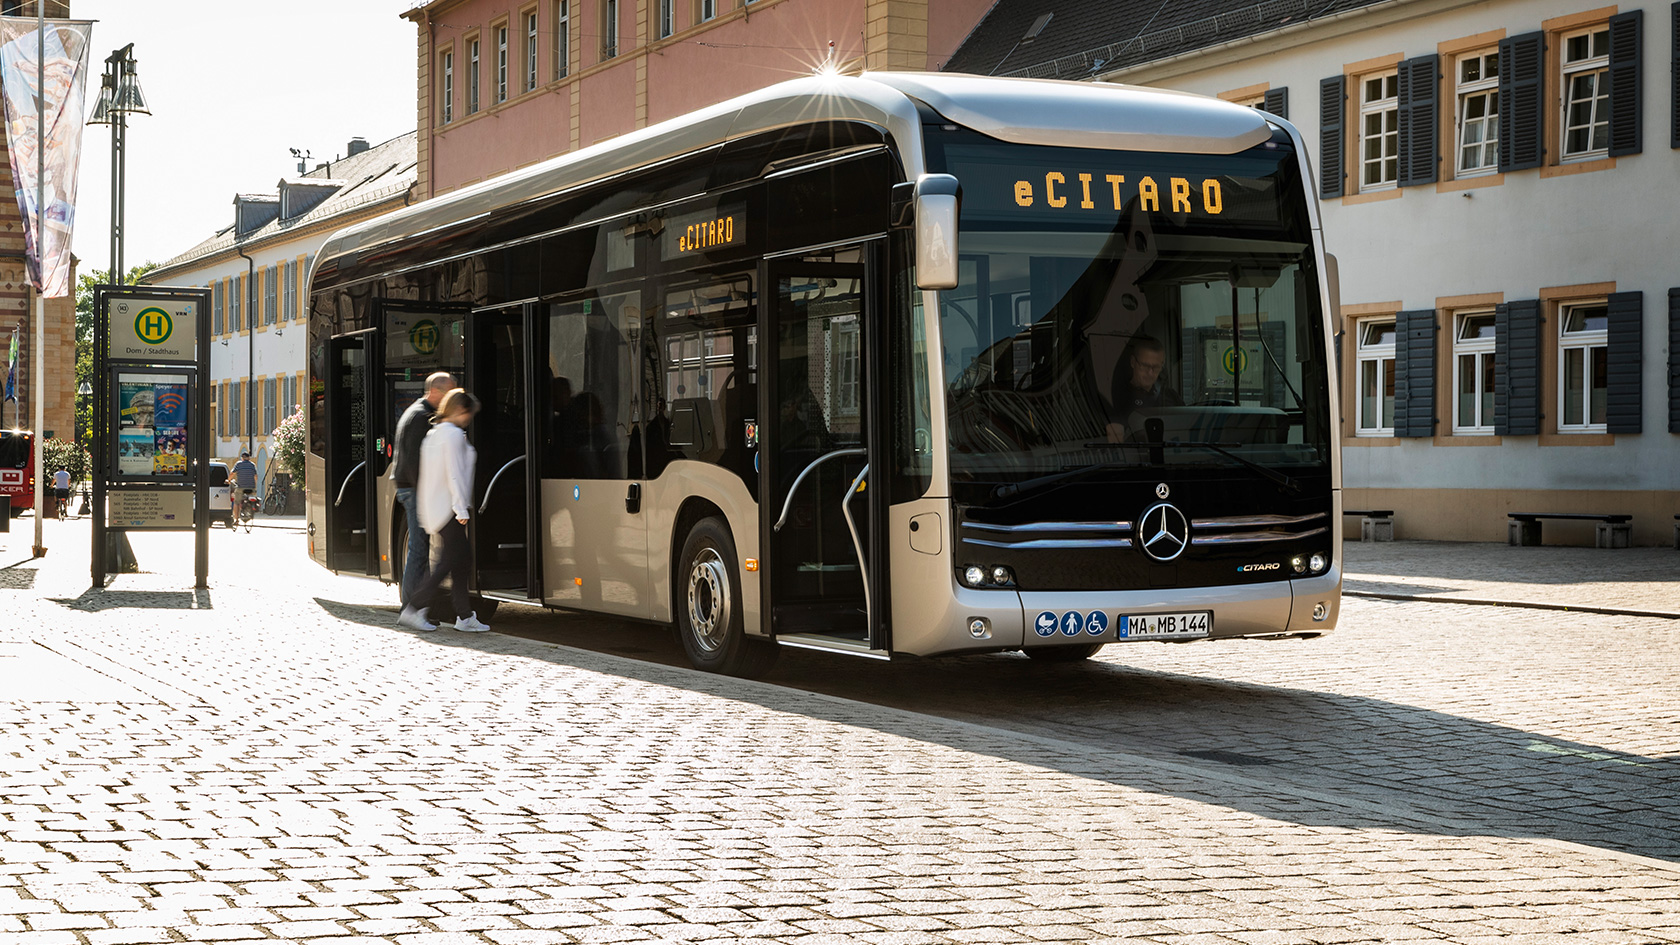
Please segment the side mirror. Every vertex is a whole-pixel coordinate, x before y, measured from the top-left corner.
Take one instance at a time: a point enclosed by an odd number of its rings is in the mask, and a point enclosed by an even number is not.
[[[958,222],[961,199],[961,189],[957,178],[948,174],[923,174],[914,184],[914,218],[917,286],[920,290],[955,289],[959,280],[958,251]]]

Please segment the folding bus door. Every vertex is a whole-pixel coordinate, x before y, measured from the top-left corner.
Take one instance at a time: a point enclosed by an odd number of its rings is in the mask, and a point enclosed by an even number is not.
[[[376,448],[375,419],[380,399],[377,383],[380,333],[376,328],[334,337],[330,342],[326,400],[328,428],[326,534],[327,566],[335,571],[376,575],[380,574],[380,550],[370,527],[377,523],[375,478],[385,467]]]
[[[769,261],[763,336],[771,342],[762,378],[765,458],[761,481],[769,611],[773,632],[780,637],[801,636],[816,644],[843,650],[880,651],[885,647],[885,552],[877,539],[884,535],[882,489],[870,490],[870,469],[881,469],[880,405],[872,383],[880,361],[869,356],[879,332],[872,277],[878,244],[857,244]]]

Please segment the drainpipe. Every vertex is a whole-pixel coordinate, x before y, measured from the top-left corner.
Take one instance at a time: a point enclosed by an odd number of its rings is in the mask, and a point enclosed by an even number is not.
[[[256,320],[254,259],[245,253],[242,247],[236,244],[236,253],[248,262],[246,321],[248,328],[248,364],[245,400],[247,446],[246,451],[254,454],[253,438],[255,389],[254,384],[254,340],[256,332]]]

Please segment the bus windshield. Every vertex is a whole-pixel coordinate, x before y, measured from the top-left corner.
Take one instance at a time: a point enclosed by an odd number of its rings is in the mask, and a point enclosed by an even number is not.
[[[959,287],[939,294],[953,483],[1017,483],[1089,467],[1109,476],[1152,474],[1162,466],[1238,466],[1261,470],[1326,466],[1331,446],[1318,269],[1298,159],[1284,134],[1236,155],[1168,154],[1022,146],[947,129],[932,155],[963,184]]]
[[[28,435],[6,431],[0,433],[0,468],[13,469],[25,469],[32,459],[33,442]]]

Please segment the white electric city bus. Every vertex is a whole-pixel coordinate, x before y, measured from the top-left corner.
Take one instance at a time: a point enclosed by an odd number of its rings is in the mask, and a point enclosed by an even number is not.
[[[330,570],[400,578],[406,526],[388,474],[395,421],[433,370],[452,370],[485,404],[469,431],[476,448],[473,593],[483,602],[518,601],[674,624],[693,665],[722,673],[758,673],[781,644],[880,658],[1012,650],[1048,660],[1081,659],[1114,642],[1322,634],[1335,625],[1340,601],[1340,472],[1331,350],[1333,290],[1304,143],[1292,126],[1259,111],[1201,97],[1108,85],[928,73],[800,78],[424,202],[333,235],[310,275],[309,551]]]

